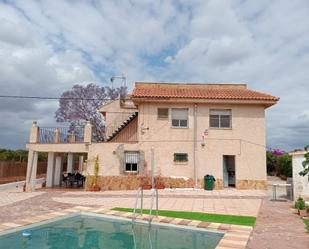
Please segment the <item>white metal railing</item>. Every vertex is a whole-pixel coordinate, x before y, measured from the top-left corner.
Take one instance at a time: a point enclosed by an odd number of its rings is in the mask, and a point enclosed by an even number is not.
[[[152,214],[153,206],[154,198],[156,198],[156,216],[158,219],[158,189],[151,189],[151,204],[149,214],[149,225],[151,224],[152,220]]]
[[[156,217],[158,217],[158,189],[154,188],[152,188],[151,191],[151,199],[149,212],[148,223],[150,226],[153,218],[152,213],[153,209],[154,199],[156,199]],[[139,188],[137,192],[134,208],[133,210],[132,221],[133,223],[136,219],[136,214],[138,202],[139,198],[141,202],[140,207],[140,213],[142,216],[143,212],[143,199],[144,195],[143,192],[143,188]]]
[[[67,127],[39,127],[39,143],[79,143],[84,141],[84,127],[78,126],[77,126],[73,128]]]

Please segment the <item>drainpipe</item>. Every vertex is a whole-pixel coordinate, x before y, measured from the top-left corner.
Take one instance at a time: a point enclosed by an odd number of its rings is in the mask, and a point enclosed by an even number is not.
[[[198,186],[197,168],[197,160],[196,156],[197,148],[197,104],[194,104],[194,133],[194,137],[193,141],[194,145],[193,157],[194,161],[194,174],[195,188],[199,187]]]

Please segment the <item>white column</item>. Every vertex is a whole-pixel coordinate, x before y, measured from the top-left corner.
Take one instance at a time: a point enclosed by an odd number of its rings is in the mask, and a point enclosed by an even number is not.
[[[90,122],[88,121],[87,121],[85,126],[84,129],[84,143],[91,143],[92,141],[92,126]]]
[[[31,177],[32,191],[36,190],[35,189],[36,183],[37,167],[38,157],[38,152],[35,151],[34,154],[34,156],[32,168]]]
[[[61,158],[62,160],[61,156],[57,156],[56,159],[55,165],[54,178],[54,185],[58,186],[60,185],[61,173]]]
[[[79,156],[79,172],[82,172],[83,170],[84,157],[83,156]]]
[[[73,153],[68,153],[67,162],[67,173],[72,173],[73,171]]]
[[[36,122],[34,120],[31,128],[30,131],[29,143],[38,143],[39,137],[39,127],[38,127]]]
[[[53,185],[53,181],[54,167],[55,153],[53,152],[48,152],[48,162],[47,166],[46,181],[46,187],[52,187]]]
[[[32,168],[34,157],[34,151],[29,149],[28,156],[27,168],[26,179],[26,190],[27,192],[31,192],[32,191],[31,184],[31,176]]]

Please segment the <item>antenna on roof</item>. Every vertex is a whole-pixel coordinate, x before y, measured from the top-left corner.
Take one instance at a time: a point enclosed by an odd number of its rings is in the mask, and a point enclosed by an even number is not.
[[[114,87],[113,84],[116,79],[118,79],[122,81],[122,86],[121,86],[119,95],[120,99],[120,103],[121,105],[125,102],[126,88],[126,84],[127,84],[126,80],[126,76],[124,76],[123,74],[119,76],[112,76],[110,80],[112,84],[112,88]]]
[[[115,76],[111,77],[110,81],[112,82],[112,85],[116,79],[118,79],[122,80],[122,86],[125,87],[126,87],[126,76],[124,76],[123,74],[120,76]]]

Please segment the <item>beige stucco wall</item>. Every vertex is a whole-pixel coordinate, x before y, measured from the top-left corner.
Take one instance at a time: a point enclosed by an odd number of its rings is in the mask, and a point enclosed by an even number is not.
[[[236,174],[238,179],[266,179],[265,144],[264,106],[236,105],[207,105],[199,104],[197,107],[197,153],[198,175],[200,178],[206,173],[212,173],[222,179],[222,159],[223,155],[236,155]],[[173,167],[168,167],[164,166],[164,173],[170,175],[176,175],[182,172],[192,172],[193,163],[194,115],[194,104],[170,104],[147,103],[139,106],[139,127],[149,128],[144,130],[144,134],[139,133],[139,141],[145,144],[159,144],[157,147],[160,152],[159,165],[169,164]],[[159,106],[173,108],[189,108],[189,128],[171,128],[171,117],[167,120],[157,120],[157,109]],[[217,129],[209,128],[209,109],[232,109],[232,129]],[[174,165],[172,155],[176,152],[186,152],[189,156],[189,160],[188,164],[181,167]],[[205,129],[208,129],[208,136],[205,137],[205,149],[201,145],[203,140],[202,136]],[[171,116],[171,110],[168,115]]]
[[[139,104],[138,108],[137,143],[122,143],[116,142],[69,144],[44,144],[30,143],[26,146],[33,151],[60,152],[88,152],[87,172],[92,175],[95,156],[99,155],[100,175],[107,176],[116,176],[122,174],[123,161],[119,155],[125,151],[140,151],[143,155],[143,172],[149,171],[151,167],[151,148],[154,148],[155,175],[159,174],[163,176],[172,176],[194,178],[194,103],[168,103],[158,102]],[[264,105],[227,104],[223,105],[199,103],[196,108],[197,112],[196,173],[199,183],[205,174],[213,174],[222,186],[223,172],[223,155],[234,155],[236,168],[236,188],[255,188],[257,184],[261,187],[266,187],[265,129],[264,118]],[[232,109],[232,129],[217,129],[209,128],[209,109]],[[171,108],[189,108],[188,128],[171,128]],[[169,118],[165,120],[157,120],[157,107],[169,107]],[[188,153],[188,162],[182,163],[173,162],[173,153]],[[203,138],[204,130],[208,128],[208,135]]]
[[[243,181],[247,180],[256,181],[266,181],[265,137],[264,112],[264,107],[256,105],[214,105],[198,104],[197,109],[197,148],[196,155],[197,177],[199,180],[206,174],[212,174],[218,179],[223,179],[223,155],[235,155],[236,171],[236,178],[239,189]],[[151,153],[151,147],[153,147],[155,152],[155,161],[156,171],[160,172],[162,176],[182,176],[194,178],[194,145],[193,141],[194,137],[194,104],[160,103],[146,103],[139,105],[138,130],[138,136],[139,142],[136,144],[123,144],[125,150],[141,150],[145,153],[146,168],[150,171]],[[101,175],[119,175],[119,161],[115,152],[117,148],[122,143],[101,143],[99,144],[91,144],[88,159],[94,158],[96,155],[100,155],[102,165],[101,170]],[[169,120],[157,120],[157,107],[180,108],[189,108],[189,128],[171,128],[171,111],[169,111]],[[232,109],[232,129],[209,129],[209,109]],[[188,153],[188,163],[175,163],[173,160],[173,153]],[[208,136],[203,140],[202,136],[205,129],[208,129]],[[89,172],[93,166],[89,161]],[[201,146],[204,141],[205,146]]]
[[[123,121],[127,119],[130,115],[131,114],[138,110],[137,109],[130,107],[132,108],[122,108],[120,105],[120,100],[118,99],[115,100],[110,102],[102,106],[99,111],[102,113],[105,113],[105,126],[107,127],[111,125],[116,123],[119,124]]]
[[[88,152],[89,150],[90,145],[88,145],[84,143],[76,143],[48,144],[32,143],[34,144],[28,143],[26,146],[27,149],[40,152],[47,152],[72,153],[81,153]]]

